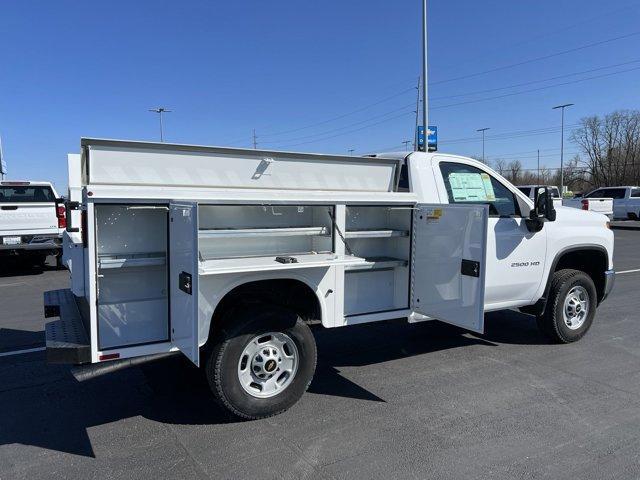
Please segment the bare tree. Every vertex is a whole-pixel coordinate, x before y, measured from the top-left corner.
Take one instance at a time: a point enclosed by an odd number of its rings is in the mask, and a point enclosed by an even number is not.
[[[500,175],[505,176],[507,169],[506,161],[503,159],[498,158],[494,161],[494,165],[493,166],[494,170],[498,172]]]
[[[516,184],[520,183],[520,179],[522,171],[522,163],[518,160],[511,160],[506,167],[506,176],[512,183]]]
[[[584,118],[580,122],[581,126],[572,133],[570,139],[579,146],[582,154],[576,160],[576,166],[581,165],[584,169],[583,181],[594,187],[619,185],[640,183],[640,110],[623,110],[611,113],[602,118],[595,116]]]

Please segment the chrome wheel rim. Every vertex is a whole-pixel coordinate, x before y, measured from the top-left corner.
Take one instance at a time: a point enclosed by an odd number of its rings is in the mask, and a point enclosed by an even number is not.
[[[569,329],[574,330],[579,329],[584,324],[589,312],[589,295],[587,291],[583,286],[573,286],[565,298],[563,312],[563,319],[565,324]]]
[[[255,337],[245,346],[238,363],[238,378],[245,392],[256,398],[269,398],[282,392],[290,385],[295,377],[299,362],[298,350],[294,341],[286,334],[279,332],[269,332]]]

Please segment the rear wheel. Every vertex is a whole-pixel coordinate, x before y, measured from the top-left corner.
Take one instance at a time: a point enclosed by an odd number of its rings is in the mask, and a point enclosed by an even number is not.
[[[553,341],[559,343],[568,343],[576,341],[583,337],[592,325],[597,305],[597,293],[592,279],[582,271],[570,269],[564,269],[554,273],[551,282],[545,312],[537,318],[539,329]]]
[[[220,404],[237,416],[246,419],[265,418],[285,411],[299,400],[310,384],[316,367],[316,347],[313,335],[308,326],[293,311],[271,306],[255,305],[229,310],[222,320],[225,327],[220,339],[211,350],[206,362],[206,375],[214,395]]]

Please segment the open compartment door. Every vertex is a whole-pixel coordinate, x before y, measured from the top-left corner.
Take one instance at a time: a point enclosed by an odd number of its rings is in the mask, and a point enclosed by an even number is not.
[[[188,202],[170,203],[169,239],[170,311],[171,342],[195,364],[199,366],[198,323],[198,233],[197,204]]]
[[[484,301],[488,207],[484,205],[423,205],[417,206],[413,216],[411,285],[411,300],[412,308],[415,312],[480,333],[484,331]]]

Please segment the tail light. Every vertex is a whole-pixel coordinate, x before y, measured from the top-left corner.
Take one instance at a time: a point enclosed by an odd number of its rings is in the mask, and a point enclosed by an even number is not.
[[[67,224],[66,215],[66,210],[64,206],[60,204],[56,205],[56,214],[58,222],[58,228],[66,228]]]
[[[581,200],[582,210],[589,210],[589,200],[585,199]]]

